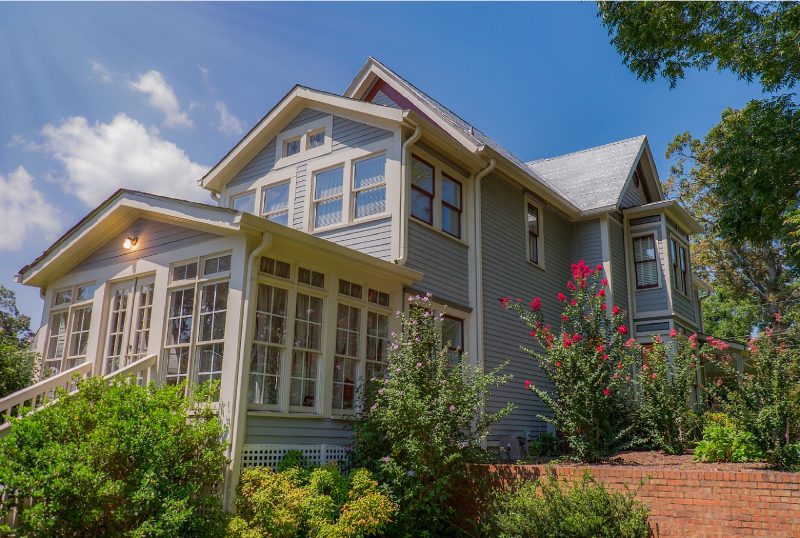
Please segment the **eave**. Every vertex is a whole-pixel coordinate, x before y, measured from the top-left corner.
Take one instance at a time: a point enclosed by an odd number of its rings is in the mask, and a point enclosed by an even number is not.
[[[624,209],[622,214],[633,217],[663,212],[672,218],[684,228],[686,232],[690,235],[701,233],[704,229],[684,207],[675,200],[662,200],[657,202],[635,207]]]

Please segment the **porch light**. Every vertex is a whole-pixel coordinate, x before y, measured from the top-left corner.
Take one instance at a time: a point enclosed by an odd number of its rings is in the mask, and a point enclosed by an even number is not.
[[[138,237],[127,237],[123,242],[123,248],[130,250],[132,248],[136,245],[138,241]]]

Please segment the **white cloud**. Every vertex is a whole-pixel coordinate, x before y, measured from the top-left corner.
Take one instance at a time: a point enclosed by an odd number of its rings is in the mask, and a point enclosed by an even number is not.
[[[113,81],[113,76],[109,70],[101,63],[95,60],[90,60],[90,64],[92,73],[99,78],[100,81],[105,84],[111,84]]]
[[[140,76],[138,80],[130,83],[131,88],[137,91],[149,95],[148,101],[150,105],[164,114],[164,126],[169,127],[191,127],[193,122],[185,111],[182,111],[174,90],[165,80],[161,73],[155,70],[151,70]]]
[[[34,142],[29,140],[23,136],[15,133],[7,144],[7,146],[12,148],[19,147],[27,151],[36,151],[42,148],[40,145]]]
[[[221,101],[216,101],[216,109],[219,114],[219,119],[218,130],[223,133],[229,135],[240,135],[244,130],[241,121],[234,115],[230,112],[225,103]]]
[[[30,240],[29,236],[34,233],[42,234],[47,240],[53,239],[62,226],[61,222],[63,217],[60,211],[46,201],[41,192],[36,189],[33,178],[21,165],[7,176],[0,175],[0,190],[4,193],[0,200],[0,212],[3,216],[3,232],[0,236],[0,251],[13,250],[19,250]]]
[[[208,201],[208,194],[196,183],[209,168],[193,162],[183,150],[173,143],[161,138],[156,130],[149,130],[139,122],[121,113],[114,117],[110,123],[97,123],[90,125],[84,117],[72,117],[57,126],[46,124],[42,130],[45,150],[64,165],[66,176],[61,182],[67,192],[73,194],[89,206],[94,206],[119,188],[127,188],[192,200]]]
[[[197,65],[198,69],[199,70],[204,83],[209,85],[209,77],[210,73],[209,69],[201,65]]]

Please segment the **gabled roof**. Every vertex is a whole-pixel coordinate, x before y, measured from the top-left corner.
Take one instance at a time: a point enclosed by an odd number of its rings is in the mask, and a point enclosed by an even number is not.
[[[563,155],[530,162],[526,164],[560,189],[576,205],[583,211],[590,211],[594,209],[617,207],[637,163],[645,148],[646,137],[642,135],[624,140]]]

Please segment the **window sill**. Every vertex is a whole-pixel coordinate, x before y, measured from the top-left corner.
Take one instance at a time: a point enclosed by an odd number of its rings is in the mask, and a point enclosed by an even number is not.
[[[526,259],[527,263],[532,267],[544,272],[546,269],[544,263],[539,264],[534,262],[529,259]]]
[[[319,227],[311,227],[310,233],[314,234],[324,232],[332,231],[372,222],[391,218],[391,213],[386,212],[378,214],[372,215],[353,220],[347,223],[341,223]]]
[[[428,223],[417,218],[410,214],[409,220],[414,222],[446,238],[462,245],[468,247],[470,246],[468,242],[463,239],[454,236]]]
[[[323,415],[315,412],[308,412],[290,411],[288,412],[275,410],[252,408],[248,406],[247,413],[249,415],[270,417],[279,418],[291,418],[314,419],[325,418]]]

